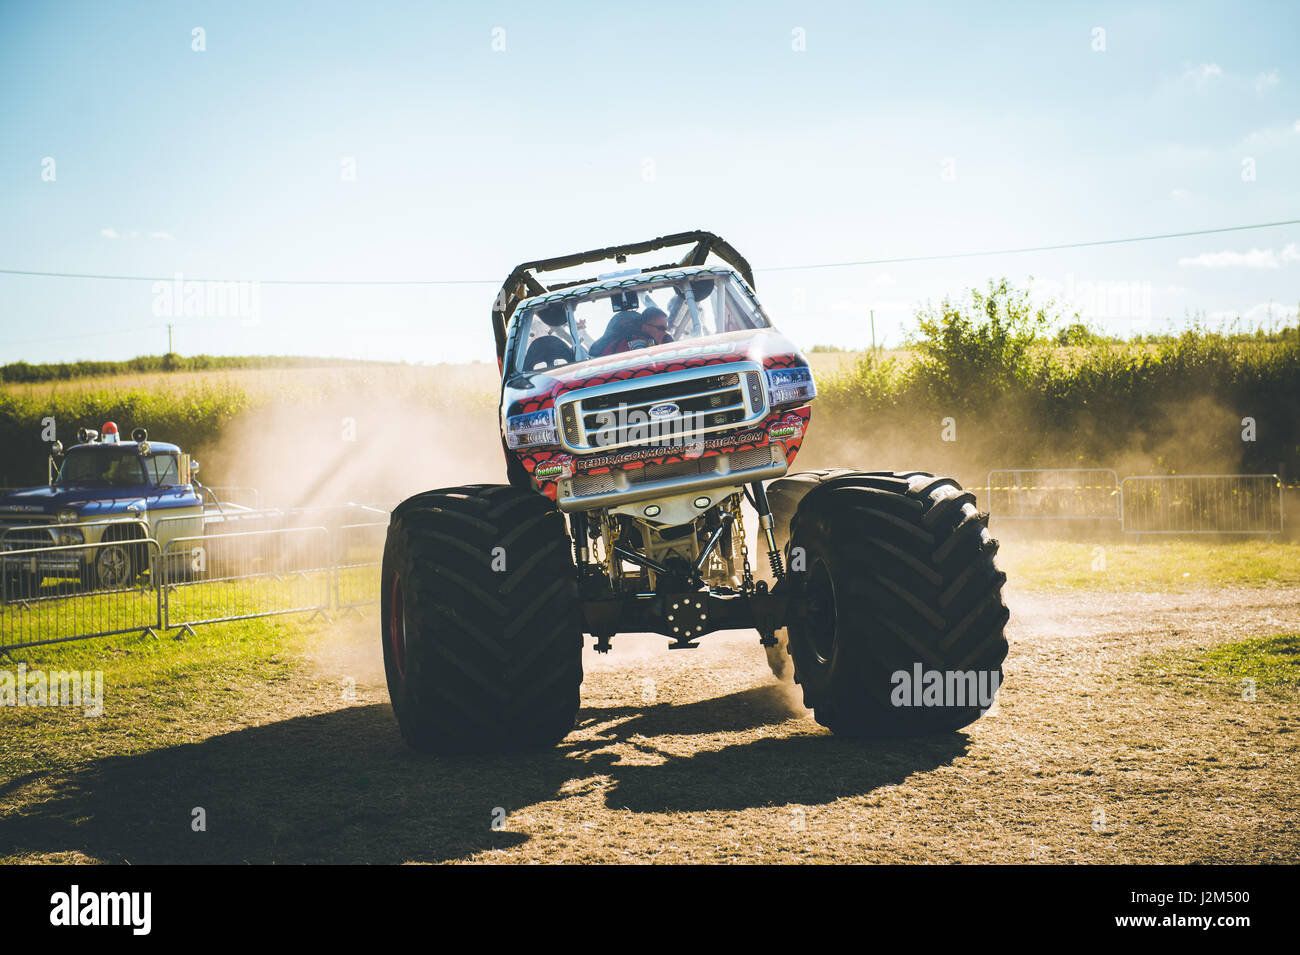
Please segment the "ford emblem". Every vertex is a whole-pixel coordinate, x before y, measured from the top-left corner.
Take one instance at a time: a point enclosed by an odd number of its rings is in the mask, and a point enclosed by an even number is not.
[[[655,419],[664,418],[680,414],[680,408],[676,403],[670,402],[666,402],[652,407],[647,411],[650,418]]]

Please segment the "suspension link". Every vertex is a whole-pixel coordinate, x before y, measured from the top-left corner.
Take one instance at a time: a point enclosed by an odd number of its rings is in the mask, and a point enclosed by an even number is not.
[[[744,526],[741,501],[743,496],[738,492],[730,498],[731,511],[734,516],[733,539],[738,537],[742,559],[742,592],[749,594],[753,593],[755,585],[749,558],[747,538]]]
[[[778,581],[784,580],[785,572],[782,555],[777,547],[774,532],[774,520],[765,487],[760,480],[752,483],[754,502],[759,515],[760,526],[765,536],[768,549],[768,560],[774,578]]]

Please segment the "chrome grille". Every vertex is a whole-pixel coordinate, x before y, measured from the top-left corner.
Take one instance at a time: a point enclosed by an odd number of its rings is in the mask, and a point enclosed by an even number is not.
[[[717,366],[654,376],[652,384],[638,385],[636,379],[578,390],[559,402],[564,443],[573,451],[586,452],[615,449],[631,445],[670,447],[688,443],[692,438],[717,431],[742,427],[756,422],[765,411],[759,372],[751,365],[727,365],[728,371],[718,371]]]
[[[54,537],[49,526],[16,527],[0,530],[0,542],[5,550],[15,550],[50,547],[54,542]]]
[[[762,409],[763,405],[761,382],[760,376],[758,372],[748,372],[745,376],[747,384],[751,409],[756,412]]]
[[[576,403],[570,403],[562,406],[561,413],[561,421],[565,438],[571,445],[579,442],[581,437],[577,424]]]
[[[0,525],[10,525],[14,524],[27,525],[41,525],[55,523],[55,517],[37,512],[14,510],[0,510]]]
[[[746,471],[766,466],[773,461],[772,449],[766,446],[730,454],[730,471]]]
[[[572,478],[572,488],[574,496],[584,497],[613,492],[616,488],[614,477],[612,473],[595,475],[582,475]]]

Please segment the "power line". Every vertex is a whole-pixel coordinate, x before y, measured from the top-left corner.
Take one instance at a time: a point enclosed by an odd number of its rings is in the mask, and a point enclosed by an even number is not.
[[[139,332],[154,332],[158,330],[158,325],[150,325],[137,328],[116,328],[101,332],[84,332],[79,335],[64,335],[58,338],[25,338],[20,341],[12,342],[0,342],[0,347],[8,348],[14,345],[47,345],[59,342],[66,342],[79,341],[84,338],[103,338],[109,335],[133,335]]]
[[[893,264],[1065,250],[1191,237],[1287,226],[1300,224],[1300,219],[1270,222],[1181,232],[1004,249],[926,255],[760,268],[758,272],[776,272]],[[296,280],[282,279],[248,280],[199,278],[182,278],[187,282],[224,283],[256,281],[260,285],[295,286],[419,286],[498,285],[496,280],[442,279],[404,280]],[[0,269],[0,274],[41,277],[123,281],[174,282],[176,277],[140,276]]]
[[[1260,229],[1300,224],[1300,219],[1220,228],[1103,240],[1098,240],[1042,246],[971,252],[840,262],[765,268],[756,271],[773,272],[893,264],[1036,252],[1052,251],[1152,241]]]
[[[431,286],[454,285],[497,285],[501,283],[491,280],[291,280],[271,279],[261,280],[194,278],[181,275],[181,281],[220,284],[238,283],[289,286]],[[172,283],[178,279],[175,275],[163,277],[34,271],[28,270],[0,269],[0,274],[42,277],[124,281],[157,282]]]

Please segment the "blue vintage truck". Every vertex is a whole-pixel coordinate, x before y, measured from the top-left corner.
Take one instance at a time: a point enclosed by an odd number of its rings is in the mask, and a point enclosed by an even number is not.
[[[81,428],[77,443],[65,451],[56,441],[50,457],[48,485],[0,493],[0,594],[10,597],[35,594],[45,577],[79,578],[83,585],[101,590],[129,586],[148,566],[150,549],[143,541],[150,537],[164,549],[172,539],[203,532],[203,490],[196,480],[198,465],[175,444],[149,441],[145,428],[135,428],[129,441],[121,441],[116,423],[109,421],[98,431]],[[36,548],[58,548],[31,553]]]

